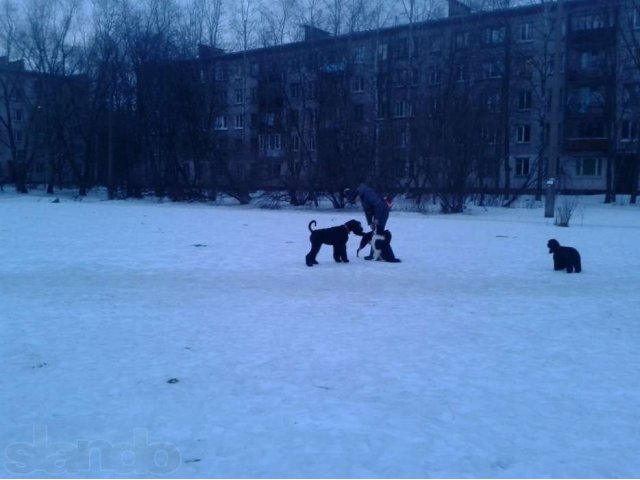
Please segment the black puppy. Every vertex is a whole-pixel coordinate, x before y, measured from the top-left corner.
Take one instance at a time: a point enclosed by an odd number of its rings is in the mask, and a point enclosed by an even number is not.
[[[355,235],[362,236],[364,233],[363,228],[360,222],[352,219],[343,225],[324,229],[313,230],[311,225],[316,225],[316,221],[312,220],[308,226],[310,233],[311,250],[305,257],[307,267],[318,263],[316,257],[323,243],[324,244],[333,246],[333,257],[336,262],[340,262],[349,263],[346,246],[348,239],[349,233],[353,232]]]
[[[547,244],[549,252],[553,254],[554,268],[557,271],[566,269],[567,273],[573,273],[574,271],[577,273],[581,272],[581,260],[579,252],[575,248],[571,247],[561,246],[556,239],[550,239]]]
[[[381,259],[393,263],[398,263],[402,260],[396,258],[390,244],[392,237],[390,230],[384,230],[381,235],[373,231],[364,234],[357,252],[357,256],[359,256],[359,252],[368,245],[371,245],[373,251],[372,255],[364,258],[368,260],[377,260]]]

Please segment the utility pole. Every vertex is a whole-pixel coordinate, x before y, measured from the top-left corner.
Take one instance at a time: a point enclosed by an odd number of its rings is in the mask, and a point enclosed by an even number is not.
[[[555,176],[557,172],[559,152],[559,123],[561,112],[560,105],[561,83],[561,58],[563,50],[561,46],[562,36],[562,29],[564,18],[563,12],[564,0],[558,0],[556,11],[556,19],[554,29],[554,39],[555,51],[553,65],[552,98],[551,99],[551,119],[549,137],[549,155],[547,169],[547,175],[545,201],[545,218],[553,218],[555,213],[555,201],[557,186],[557,180]],[[566,32],[567,38],[569,32]]]

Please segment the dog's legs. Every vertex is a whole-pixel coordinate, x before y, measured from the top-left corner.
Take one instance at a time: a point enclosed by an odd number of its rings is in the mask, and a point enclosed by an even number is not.
[[[347,256],[346,243],[342,244],[338,244],[334,246],[334,258],[336,262],[341,262],[348,263],[349,261]]]
[[[322,244],[317,242],[312,242],[312,246],[310,251],[305,258],[307,267],[308,266],[312,266],[319,263],[316,261],[316,257],[320,249]]]

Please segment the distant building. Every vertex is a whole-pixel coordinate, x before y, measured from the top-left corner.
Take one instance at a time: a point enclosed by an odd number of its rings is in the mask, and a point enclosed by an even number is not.
[[[27,186],[38,184],[77,185],[78,181],[73,171],[80,162],[79,157],[84,153],[81,130],[83,120],[82,109],[86,104],[87,78],[50,75],[25,70],[23,61],[10,61],[5,57],[0,57],[0,184],[14,183],[19,190],[26,190]]]

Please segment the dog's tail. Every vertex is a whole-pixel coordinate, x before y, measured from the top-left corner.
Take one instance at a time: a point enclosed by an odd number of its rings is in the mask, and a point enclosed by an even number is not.
[[[315,231],[312,229],[312,225],[316,226],[316,224],[317,224],[315,220],[311,220],[313,221],[309,222],[308,227],[309,231],[311,232]]]

